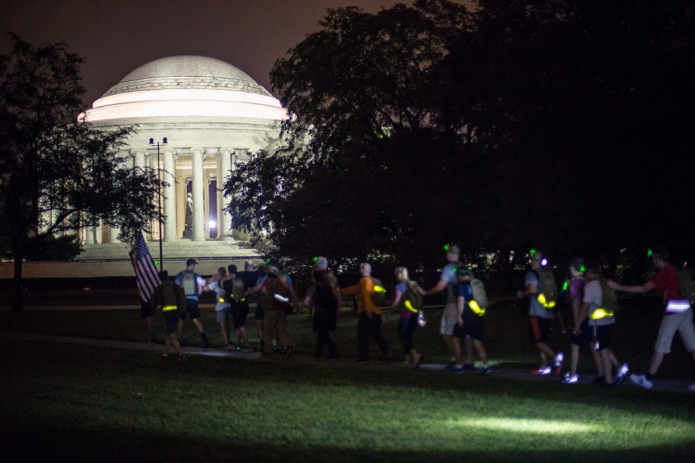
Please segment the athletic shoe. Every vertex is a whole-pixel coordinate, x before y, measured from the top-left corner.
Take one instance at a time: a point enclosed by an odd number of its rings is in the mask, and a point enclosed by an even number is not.
[[[229,344],[228,344],[223,347],[224,351],[230,351],[234,348]]]
[[[292,357],[294,353],[294,346],[288,346],[285,350],[285,354],[288,359]]]
[[[629,367],[627,363],[624,363],[619,369],[617,373],[616,372],[615,384],[618,385],[623,383],[626,377],[629,372]]]
[[[201,333],[201,342],[202,348],[208,348],[209,346],[209,342],[207,337],[205,333]]]
[[[244,346],[240,348],[240,352],[245,353],[249,353],[253,352],[253,348],[252,348],[249,346]]]
[[[536,370],[532,370],[532,374],[540,376],[544,376],[549,375],[552,373],[552,368],[549,366],[545,366],[547,367],[543,367]]]
[[[564,359],[564,355],[563,352],[559,352],[555,357],[554,362],[554,369],[556,374],[560,374],[561,372]]]
[[[455,366],[456,365],[456,361],[455,360],[451,360],[445,367],[445,369],[451,368]]]
[[[691,384],[688,388],[689,391],[695,392],[695,383]]]
[[[492,372],[492,367],[490,366],[484,366],[481,371],[480,374],[481,376],[485,376],[491,374]]]
[[[464,363],[463,365],[463,369],[466,371],[474,371],[475,369],[475,368],[474,364],[470,363]]]
[[[634,375],[634,374],[629,376],[630,380],[635,384],[646,389],[650,389],[653,387],[654,383],[648,379],[647,380],[646,375]]]
[[[463,374],[464,372],[464,368],[462,367],[458,367],[454,366],[450,368],[445,369],[450,373],[453,374]]]
[[[578,374],[571,375],[568,371],[564,376],[562,380],[563,383],[568,384],[574,384],[578,383]]]

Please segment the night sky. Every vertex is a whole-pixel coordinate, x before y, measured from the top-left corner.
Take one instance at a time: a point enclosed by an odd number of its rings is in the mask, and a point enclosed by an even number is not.
[[[286,56],[287,51],[303,40],[306,35],[319,30],[318,22],[324,17],[327,9],[356,4],[366,11],[373,13],[396,4],[397,0],[0,0],[0,53],[7,53],[10,43],[6,33],[14,32],[35,46],[46,43],[67,42],[71,51],[86,59],[81,71],[86,92],[83,100],[90,105],[135,68],[158,58],[183,54],[202,55],[220,59],[236,66],[266,88],[271,91],[268,74],[276,60]],[[412,5],[412,0],[400,1]]]

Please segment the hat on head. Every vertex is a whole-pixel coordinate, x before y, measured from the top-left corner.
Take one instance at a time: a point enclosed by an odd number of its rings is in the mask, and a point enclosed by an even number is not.
[[[327,270],[328,266],[328,262],[326,257],[320,256],[316,259],[315,266],[316,270]]]
[[[585,267],[583,259],[578,257],[574,257],[570,262],[570,267],[574,268],[578,273],[584,273],[585,269]]]
[[[279,270],[277,267],[273,266],[268,266],[266,272],[267,273],[274,275],[279,275]]]
[[[189,258],[186,262],[186,266],[188,266],[194,264],[198,264],[198,263],[195,259]]]
[[[454,255],[460,255],[460,250],[458,246],[456,245],[450,245],[446,252]]]

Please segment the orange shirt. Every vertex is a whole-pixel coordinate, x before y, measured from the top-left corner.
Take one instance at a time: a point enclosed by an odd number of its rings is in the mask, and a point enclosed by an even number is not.
[[[362,277],[358,284],[341,289],[341,295],[357,295],[358,313],[372,313],[380,315],[381,313],[381,308],[374,304],[372,297],[374,290],[373,282],[371,277]]]

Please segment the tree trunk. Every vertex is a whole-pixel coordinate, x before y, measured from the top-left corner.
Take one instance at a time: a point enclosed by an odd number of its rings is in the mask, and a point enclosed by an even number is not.
[[[23,312],[23,299],[22,276],[22,269],[23,257],[21,252],[13,252],[14,268],[14,272],[12,288],[12,312]]]

